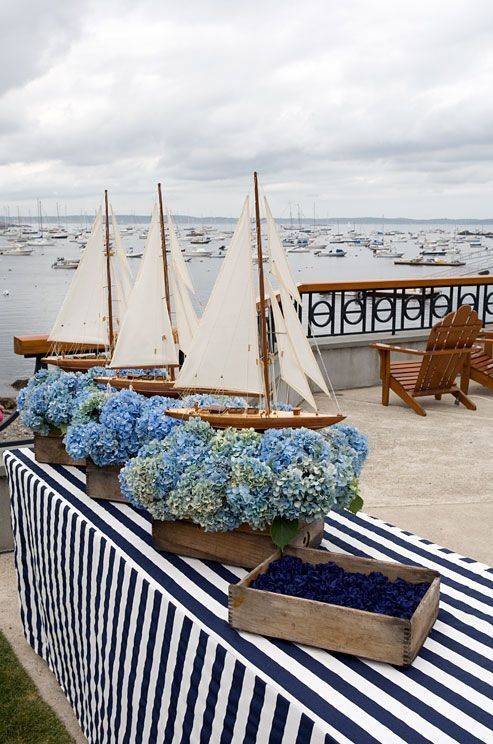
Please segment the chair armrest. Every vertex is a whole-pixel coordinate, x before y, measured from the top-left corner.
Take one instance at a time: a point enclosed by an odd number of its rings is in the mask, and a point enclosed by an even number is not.
[[[379,343],[374,343],[369,345],[371,348],[375,348],[379,351],[404,353],[407,354],[423,356],[426,352],[424,351],[391,345]]]

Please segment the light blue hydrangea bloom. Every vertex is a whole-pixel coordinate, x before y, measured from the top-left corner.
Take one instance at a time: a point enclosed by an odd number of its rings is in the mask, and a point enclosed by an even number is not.
[[[350,426],[338,431],[335,426],[321,432],[304,429],[283,429],[269,430],[262,435],[250,429],[244,430],[229,429],[216,431],[200,418],[194,418],[172,430],[166,440],[152,442],[140,449],[137,457],[129,461],[120,474],[124,491],[134,503],[146,507],[156,519],[189,519],[210,531],[228,530],[245,523],[256,529],[264,529],[277,517],[309,521],[323,517],[335,506],[346,507],[357,493],[357,474],[366,455],[366,439]]]

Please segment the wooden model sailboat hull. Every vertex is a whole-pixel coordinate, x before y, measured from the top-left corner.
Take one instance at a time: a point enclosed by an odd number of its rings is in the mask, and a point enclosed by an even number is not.
[[[44,364],[56,366],[65,371],[70,372],[85,372],[95,367],[105,367],[109,361],[107,356],[95,355],[74,356],[69,355],[65,356],[51,356],[45,357],[41,360]]]
[[[215,411],[208,409],[180,408],[166,410],[167,415],[182,420],[198,417],[210,424],[213,428],[222,429],[230,427],[239,428],[252,428],[258,431],[264,431],[271,428],[298,428],[321,429],[338,423],[346,418],[343,414],[332,414],[312,413],[298,410],[290,411],[272,411],[267,415],[265,411],[254,409],[233,409],[221,411]]]
[[[115,376],[113,377],[96,377],[95,381],[101,384],[108,384],[118,389],[132,389],[136,392],[145,396],[150,397],[154,395],[160,395],[172,398],[179,398],[183,392],[174,389],[174,382],[169,380],[159,379],[155,379],[147,377],[131,376],[121,377]]]

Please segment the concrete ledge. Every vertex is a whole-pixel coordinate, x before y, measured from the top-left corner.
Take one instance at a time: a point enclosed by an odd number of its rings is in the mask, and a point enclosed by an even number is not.
[[[318,339],[310,339],[312,347],[318,348],[330,379],[335,390],[342,390],[380,385],[379,362],[379,353],[374,349],[369,348],[369,344],[377,342],[414,348],[423,349],[430,334],[430,329],[418,329],[414,331],[402,331],[394,334],[378,332],[369,334],[358,334],[339,337],[330,337]],[[409,360],[416,361],[416,357],[399,353],[398,360],[403,361]]]
[[[377,342],[407,346],[411,348],[423,348],[430,333],[429,329],[412,332],[399,332],[394,335],[377,333],[312,340],[312,345],[318,347],[329,377],[335,390],[341,390],[374,386],[380,384],[379,363],[379,353],[374,349],[369,348],[369,344]],[[399,354],[400,360],[414,359],[410,355]]]

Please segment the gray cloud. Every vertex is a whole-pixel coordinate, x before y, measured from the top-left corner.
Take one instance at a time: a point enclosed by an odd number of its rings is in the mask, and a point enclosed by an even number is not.
[[[118,210],[149,212],[156,180],[163,180],[173,209],[201,214],[236,214],[255,167],[259,170],[277,213],[284,213],[290,200],[302,203],[309,214],[315,200],[321,213],[473,216],[492,214],[493,104],[490,93],[493,70],[493,16],[489,0],[418,0],[405,4],[388,0],[308,1],[256,0],[241,4],[221,0],[177,2],[154,0],[97,4],[92,0],[42,4],[24,0],[2,18],[7,33],[0,70],[0,186],[4,204],[32,204],[38,195],[49,211],[55,200],[67,203],[69,209],[92,209],[104,187],[110,187]]]

